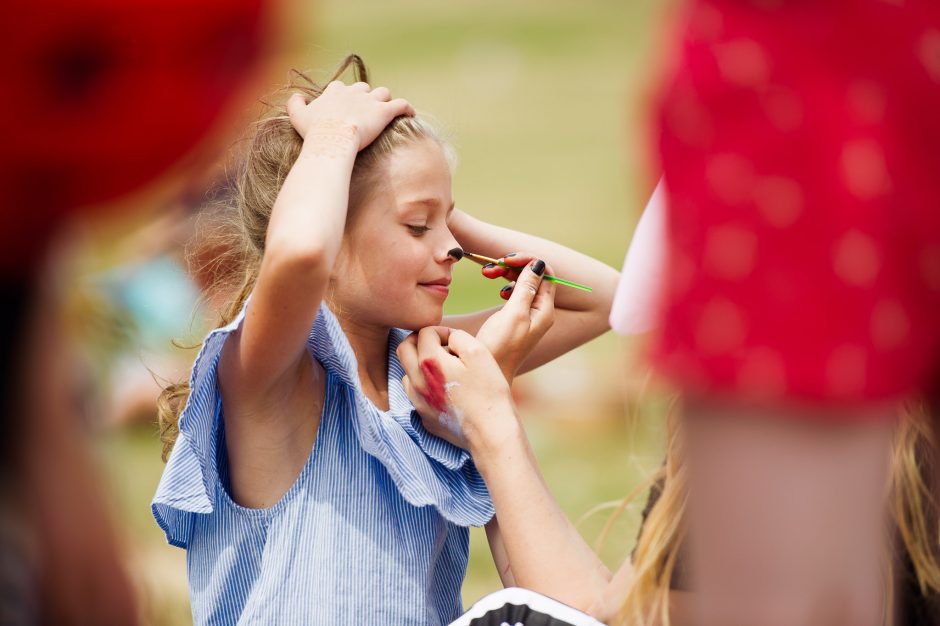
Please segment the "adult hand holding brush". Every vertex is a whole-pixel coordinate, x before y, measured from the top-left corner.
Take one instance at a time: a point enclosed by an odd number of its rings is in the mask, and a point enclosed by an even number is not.
[[[490,428],[480,429],[467,422],[468,432],[464,427],[464,414],[471,406],[474,418],[485,419],[502,400],[509,399],[509,385],[520,365],[552,325],[554,318],[554,284],[541,280],[548,268],[542,260],[536,260],[518,271],[517,285],[507,303],[484,323],[475,337],[464,331],[439,326],[427,327],[411,335],[398,346],[397,353],[406,373],[403,381],[406,392],[421,416],[423,424],[430,432],[470,451],[473,436],[481,431],[492,432]]]

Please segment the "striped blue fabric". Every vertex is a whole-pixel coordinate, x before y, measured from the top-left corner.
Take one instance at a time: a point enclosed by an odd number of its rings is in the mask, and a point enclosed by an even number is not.
[[[394,350],[409,333],[393,328],[389,340],[389,412],[380,412],[362,391],[355,356],[333,313],[323,304],[308,338],[308,350],[327,369],[326,398],[315,444],[297,480],[277,503],[266,509],[247,509],[233,501],[226,487],[227,474],[221,399],[217,384],[217,368],[224,340],[242,321],[245,310],[230,325],[209,333],[192,369],[190,397],[180,417],[180,432],[151,506],[170,544],[187,549],[187,565],[194,622],[198,624],[447,624],[462,613],[460,590],[468,561],[469,525],[483,525],[495,511],[481,476],[466,452],[426,432],[400,384],[403,370]]]

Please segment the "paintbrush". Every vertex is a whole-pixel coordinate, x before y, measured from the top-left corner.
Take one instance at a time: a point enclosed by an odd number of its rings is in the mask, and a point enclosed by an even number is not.
[[[524,268],[513,267],[501,261],[483,255],[467,252],[458,247],[448,251],[448,255],[457,259],[467,258],[481,265],[493,264],[509,270],[521,271]],[[542,279],[558,284],[567,286],[587,292],[592,292],[592,288],[578,283],[547,274],[542,276]]]

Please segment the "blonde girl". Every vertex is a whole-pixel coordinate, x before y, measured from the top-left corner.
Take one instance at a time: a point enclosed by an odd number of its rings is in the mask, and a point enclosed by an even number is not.
[[[185,548],[194,621],[199,624],[261,623],[356,624],[445,624],[461,613],[460,590],[468,558],[468,526],[486,524],[498,558],[501,553],[491,497],[467,452],[425,431],[405,394],[396,348],[411,331],[441,322],[455,258],[447,253],[458,245],[496,258],[521,247],[552,261],[562,275],[594,285],[594,294],[559,293],[555,312],[551,284],[538,289],[538,307],[529,306],[536,294],[516,289],[508,310],[493,309],[446,319],[443,323],[477,334],[499,358],[500,370],[510,377],[547,361],[604,332],[617,273],[605,265],[547,241],[483,223],[455,208],[451,187],[452,159],[450,150],[404,99],[393,99],[386,87],[371,88],[360,59],[351,55],[324,89],[299,75],[284,108],[276,108],[255,125],[231,195],[242,235],[237,255],[241,284],[219,327],[206,337],[187,385],[168,387],[161,399],[161,417],[171,454],[153,503],[153,512],[171,544]],[[506,260],[519,269],[508,276],[527,282],[547,268],[531,254],[520,253]],[[541,339],[530,355],[505,338],[510,321]],[[347,85],[335,80],[349,65],[358,71],[358,83]]]

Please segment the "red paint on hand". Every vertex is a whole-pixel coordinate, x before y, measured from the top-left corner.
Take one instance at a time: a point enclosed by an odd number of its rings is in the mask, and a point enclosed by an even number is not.
[[[434,408],[442,412],[446,412],[447,400],[445,388],[445,378],[438,365],[433,359],[425,359],[420,363],[420,367],[427,383],[428,390],[420,395]]]

